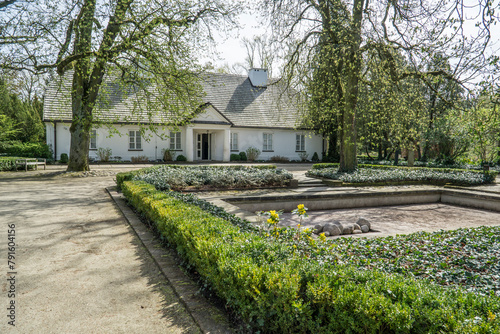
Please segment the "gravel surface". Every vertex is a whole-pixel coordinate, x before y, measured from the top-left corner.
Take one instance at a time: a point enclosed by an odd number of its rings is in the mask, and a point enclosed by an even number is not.
[[[0,333],[199,333],[199,329],[147,252],[142,246],[122,215],[118,211],[105,191],[104,187],[114,185],[112,177],[100,171],[88,174],[96,177],[67,177],[66,173],[48,171],[42,175],[36,172],[0,173],[0,256],[3,278],[7,272],[7,224],[15,223],[15,255],[15,283],[16,327],[8,326],[7,307],[9,302],[7,281],[2,278],[0,302],[1,310]]]

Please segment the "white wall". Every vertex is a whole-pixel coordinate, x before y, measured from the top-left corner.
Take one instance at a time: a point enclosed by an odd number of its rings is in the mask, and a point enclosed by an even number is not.
[[[274,156],[280,156],[285,157],[291,160],[300,160],[299,152],[296,152],[296,134],[305,134],[305,151],[309,154],[308,159],[311,159],[315,151],[321,160],[323,145],[322,137],[307,131],[284,130],[278,129],[259,129],[237,128],[231,128],[231,133],[238,133],[239,148],[239,152],[245,151],[252,146],[262,151],[258,159],[261,160],[267,160]],[[263,133],[269,133],[273,134],[273,148],[272,152],[263,152]],[[233,151],[230,153],[238,153]]]
[[[322,138],[309,132],[292,130],[270,129],[231,128],[230,131],[238,133],[239,151],[234,153],[245,151],[252,146],[257,148],[262,152],[258,160],[267,160],[274,156],[281,156],[293,160],[300,160],[299,153],[295,151],[296,147],[296,134],[305,134],[305,148],[310,160],[316,151],[320,159],[322,151]],[[145,156],[150,160],[163,159],[162,150],[170,147],[168,137],[164,140],[150,132],[145,132],[150,135],[142,138],[142,150],[129,150],[129,130],[139,130],[140,126],[132,125],[117,125],[115,127],[119,134],[114,133],[111,137],[108,128],[97,128],[97,148],[112,148],[112,157],[121,157],[121,160],[129,161],[132,157]],[[57,137],[57,155],[56,159],[60,159],[61,152],[69,154],[70,140],[69,123],[56,123]],[[212,160],[223,161],[223,150],[224,130],[220,128],[209,130],[212,135]],[[273,133],[273,152],[263,152],[263,133]],[[46,122],[47,136],[47,144],[54,145],[54,128],[52,124]],[[182,141],[182,151],[176,151],[176,156],[181,154],[186,156],[186,132],[184,127],[180,128]],[[206,130],[195,128],[193,132],[193,151],[196,159],[196,133],[200,131],[206,133]],[[88,156],[98,160],[97,150],[91,150]],[[169,136],[169,130],[165,130],[165,134]]]

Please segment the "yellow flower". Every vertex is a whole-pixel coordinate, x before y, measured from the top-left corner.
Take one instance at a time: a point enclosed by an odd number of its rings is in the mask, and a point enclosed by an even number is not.
[[[296,207],[300,210],[304,210],[304,204],[300,204]]]
[[[319,236],[319,238],[322,242],[326,242],[326,237],[324,233],[321,233]]]
[[[274,220],[270,218],[268,220],[267,218],[267,223],[272,224],[274,223]]]
[[[301,224],[298,224],[297,227],[300,228],[301,226]]]

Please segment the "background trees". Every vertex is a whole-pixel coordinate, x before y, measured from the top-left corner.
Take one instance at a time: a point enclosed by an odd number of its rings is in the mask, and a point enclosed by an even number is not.
[[[383,110],[391,116],[404,115],[405,123],[397,133],[408,132],[404,136],[407,143],[419,144],[415,130],[419,127],[409,119],[424,118],[420,110],[418,116],[413,108],[420,108],[421,102],[416,106],[408,105],[408,110],[393,110],[390,101],[396,98],[396,88],[387,89],[392,85],[407,92],[404,85],[412,85],[414,94],[419,91],[415,83],[410,83],[410,79],[418,79],[428,90],[429,111],[427,119],[431,120],[438,111],[438,101],[453,97],[444,95],[440,89],[452,82],[463,85],[480,74],[488,60],[487,48],[490,38],[490,26],[497,19],[494,9],[497,2],[485,1],[468,8],[458,1],[423,2],[419,1],[309,0],[263,0],[262,4],[266,11],[265,15],[273,28],[274,38],[288,46],[281,55],[286,62],[283,79],[303,94],[303,101],[308,101],[311,96],[316,103],[304,103],[306,118],[314,118],[308,124],[313,127],[328,118],[329,128],[317,128],[320,133],[336,130],[339,141],[340,170],[351,171],[356,168],[357,131],[360,91],[382,94],[376,90],[381,89],[385,102],[379,101],[378,113]],[[402,145],[402,137],[387,135],[383,131],[378,134],[387,141],[393,140],[395,146]],[[375,53],[381,67],[375,71],[370,61]],[[472,29],[468,29],[467,17],[475,17],[471,25]],[[372,90],[360,87],[367,82]],[[410,117],[406,112],[416,113]],[[331,132],[330,139],[336,135]],[[420,90],[420,96],[426,95]]]
[[[2,46],[0,63],[3,68],[28,71],[37,74],[53,70],[59,76],[72,75],[72,87],[71,94],[73,118],[71,132],[70,159],[67,170],[89,170],[88,155],[91,128],[99,119],[99,112],[105,112],[106,101],[99,101],[106,96],[103,86],[104,78],[112,78],[121,89],[125,90],[131,87],[142,92],[145,100],[135,107],[151,112],[160,111],[164,119],[174,123],[190,116],[199,105],[201,93],[197,75],[203,70],[192,53],[195,47],[199,56],[210,39],[212,29],[220,29],[223,24],[232,25],[232,15],[239,4],[233,1],[225,3],[221,0],[186,1],[174,0],[167,1],[153,0],[148,1],[136,0],[73,0],[57,1],[41,0],[37,1],[5,1],[0,4],[2,12],[0,19],[0,42]],[[153,93],[150,87],[155,87],[157,94]]]

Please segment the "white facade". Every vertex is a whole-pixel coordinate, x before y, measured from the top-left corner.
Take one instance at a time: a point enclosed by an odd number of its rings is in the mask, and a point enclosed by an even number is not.
[[[139,126],[126,124],[114,125],[115,130],[111,136],[108,128],[96,128],[95,149],[91,149],[89,157],[95,160],[99,160],[96,148],[108,148],[112,150],[111,156],[124,161],[129,161],[134,157],[145,156],[151,161],[161,160],[163,156],[163,150],[173,148],[177,156],[182,154],[190,161],[230,161],[230,154],[244,152],[250,147],[254,147],[262,151],[257,160],[268,160],[275,156],[285,157],[291,160],[300,160],[299,154],[303,152],[308,153],[308,160],[316,152],[320,158],[323,150],[323,142],[322,137],[307,131],[288,129],[271,128],[267,129],[257,128],[233,127],[222,115],[212,108],[208,108],[204,114],[198,116],[191,124],[179,128],[180,132],[180,141],[170,138],[170,130],[157,127],[157,132],[163,134],[163,138],[151,132],[147,132],[139,139],[140,147],[136,147],[136,138],[131,145],[129,132],[141,130]],[[54,123],[46,123],[47,135],[47,144],[55,151],[57,161],[63,152],[69,155],[70,145],[70,123]],[[235,141],[231,148],[231,135]]]

